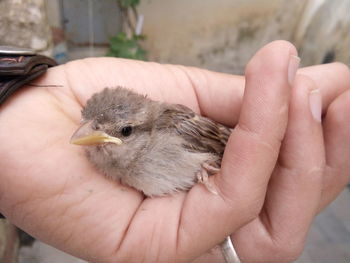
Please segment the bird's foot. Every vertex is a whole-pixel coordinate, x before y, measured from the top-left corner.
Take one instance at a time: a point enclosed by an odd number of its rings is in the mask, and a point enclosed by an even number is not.
[[[216,174],[220,172],[220,169],[216,167],[215,167],[208,163],[203,163],[202,166],[202,168],[206,170],[207,172],[211,174],[211,175]]]
[[[209,173],[212,174],[214,174],[220,171],[221,170],[217,168],[210,165],[206,163],[205,162],[202,166],[202,168],[197,174],[197,176],[198,182],[202,183],[207,189],[210,192],[216,195],[218,195],[218,193],[216,189],[212,183],[209,179]]]

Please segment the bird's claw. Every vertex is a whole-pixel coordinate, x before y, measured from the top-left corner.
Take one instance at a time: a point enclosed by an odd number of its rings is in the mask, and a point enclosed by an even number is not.
[[[214,172],[214,169],[216,174],[217,172],[221,170],[210,165],[205,163],[205,164],[202,165],[202,169],[197,173],[197,176],[198,182],[202,183],[207,189],[207,190],[213,194],[218,195],[218,193],[215,187],[211,182],[209,179],[209,176],[208,171],[210,172]]]

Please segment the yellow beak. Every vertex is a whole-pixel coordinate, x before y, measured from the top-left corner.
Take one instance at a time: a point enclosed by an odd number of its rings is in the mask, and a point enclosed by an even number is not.
[[[91,122],[87,122],[81,126],[75,131],[70,140],[71,145],[72,144],[88,146],[94,145],[98,145],[106,143],[113,143],[118,145],[122,145],[122,140],[116,137],[111,136],[101,131],[97,131],[93,130],[91,126]]]

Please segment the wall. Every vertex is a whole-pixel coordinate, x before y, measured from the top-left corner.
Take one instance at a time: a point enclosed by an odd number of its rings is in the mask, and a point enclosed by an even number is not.
[[[298,23],[298,19],[302,14],[305,1],[259,0],[237,1],[227,0],[193,0],[189,1],[183,0],[144,0],[138,10],[145,15],[144,33],[147,37],[145,47],[149,52],[150,59],[162,62],[183,64],[202,67],[219,71],[241,73],[247,61],[258,48],[272,39],[291,39]]]
[[[218,71],[233,73],[243,73],[244,67],[249,59],[259,47],[268,42],[278,39],[284,39],[293,42],[299,50],[302,66],[317,64],[334,59],[350,65],[350,54],[349,50],[350,42],[350,0],[309,0],[305,1],[295,0],[234,0],[190,0],[142,0],[139,10],[145,15],[144,33],[148,37],[143,46],[149,51],[149,59],[167,63],[175,63],[202,67]]]
[[[350,28],[350,1],[344,0],[230,0],[142,0],[138,9],[145,17],[143,32],[147,37],[143,44],[148,51],[149,59],[155,61],[195,66],[223,72],[236,73],[243,73],[246,63],[256,50],[266,43],[276,39],[285,39],[294,43],[297,47],[302,60],[302,65],[311,65],[333,60],[338,60],[350,65],[350,37],[348,33]],[[52,53],[52,38],[50,26],[64,28],[61,10],[62,3],[69,2],[62,0],[1,0],[0,5],[0,44],[13,44],[32,48],[47,54]],[[103,12],[97,3],[93,2],[95,7],[93,20],[95,25],[107,23],[99,20],[109,21],[106,26],[105,31],[113,26],[120,27],[119,14],[115,12]],[[74,54],[70,54],[73,59],[89,56],[100,56],[105,54],[106,48],[99,48],[94,47],[93,51],[81,48],[74,50]],[[55,31],[54,37],[60,40],[54,44],[60,43],[60,47],[53,50],[56,59],[56,53],[66,55],[66,46],[61,42],[65,40],[60,31]],[[82,3],[91,1],[85,0],[78,0]],[[85,27],[77,30],[84,31]],[[85,15],[82,20],[86,19]]]
[[[306,65],[319,64],[332,58],[350,65],[350,14],[350,1],[346,0],[333,0],[331,1],[312,1],[315,2],[322,2],[322,5],[314,12],[313,16],[301,37],[299,47],[300,55],[303,59],[303,63]]]

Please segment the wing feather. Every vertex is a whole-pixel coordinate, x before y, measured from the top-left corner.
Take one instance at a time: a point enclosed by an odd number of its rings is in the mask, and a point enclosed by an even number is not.
[[[221,160],[226,144],[231,133],[231,129],[214,121],[196,114],[190,109],[182,105],[167,105],[166,109],[162,113],[157,122],[157,128],[172,128],[181,136],[185,139],[184,147],[191,151],[198,152],[208,152],[217,155],[221,162]]]

